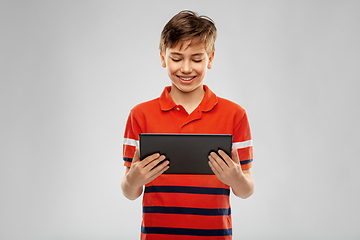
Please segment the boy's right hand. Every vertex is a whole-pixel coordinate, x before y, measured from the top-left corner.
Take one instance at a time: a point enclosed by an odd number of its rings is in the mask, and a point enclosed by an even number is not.
[[[126,174],[127,181],[130,186],[134,188],[138,188],[143,186],[152,181],[166,171],[169,167],[169,161],[165,161],[165,156],[158,153],[151,155],[140,161],[139,150],[137,147],[134,155],[132,163],[127,175]],[[159,166],[156,165],[163,161]]]

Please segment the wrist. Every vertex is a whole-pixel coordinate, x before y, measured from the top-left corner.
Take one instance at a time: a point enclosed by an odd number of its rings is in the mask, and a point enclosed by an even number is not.
[[[136,190],[134,189],[142,188],[142,185],[137,184],[135,180],[132,176],[130,172],[125,176],[125,181],[128,188],[132,189]]]
[[[139,187],[131,181],[131,177],[129,180],[129,177],[126,175],[123,179],[122,184],[122,188],[124,196],[131,200],[135,200],[136,199],[141,195],[143,190],[142,185]]]
[[[231,188],[235,188],[242,185],[246,184],[247,180],[245,175],[243,173],[239,173],[234,179],[233,177],[231,184],[229,185]]]

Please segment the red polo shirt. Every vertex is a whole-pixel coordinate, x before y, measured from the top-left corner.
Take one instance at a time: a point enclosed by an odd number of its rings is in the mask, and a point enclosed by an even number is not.
[[[215,175],[185,175],[163,174],[145,186],[143,201],[143,215],[141,239],[231,239],[232,235],[231,212],[229,200],[230,190],[228,186],[219,181]],[[208,87],[204,85],[205,95],[198,107],[189,115],[182,105],[176,105],[169,94],[171,87],[166,87],[160,97],[150,101],[139,104],[131,110],[126,126],[124,137],[123,157],[125,166],[130,167],[135,148],[138,144],[140,133],[188,133],[211,134],[233,134],[233,147],[238,149],[242,169],[250,169],[253,160],[251,135],[249,124],[245,110],[240,106],[228,100],[216,96]]]

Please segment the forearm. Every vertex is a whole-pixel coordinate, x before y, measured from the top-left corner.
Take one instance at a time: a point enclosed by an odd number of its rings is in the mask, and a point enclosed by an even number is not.
[[[143,190],[143,186],[137,187],[135,187],[130,184],[129,183],[127,179],[127,175],[126,173],[121,182],[121,186],[123,194],[125,197],[131,200],[135,200],[136,199],[140,196],[141,196]]]
[[[243,199],[245,199],[249,197],[253,194],[254,190],[254,181],[250,172],[244,172],[244,174],[241,174],[237,183],[231,185],[232,190],[234,194],[235,195]]]

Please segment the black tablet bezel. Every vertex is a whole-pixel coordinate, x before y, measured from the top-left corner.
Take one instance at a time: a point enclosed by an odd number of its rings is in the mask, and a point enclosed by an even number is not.
[[[188,174],[205,175],[214,174],[208,164],[208,156],[212,151],[216,152],[220,149],[227,153],[231,157],[232,139],[232,134],[168,134],[146,133],[139,134],[140,154],[140,158],[141,160],[152,154],[157,153],[164,154],[170,162],[170,168],[163,174]]]

